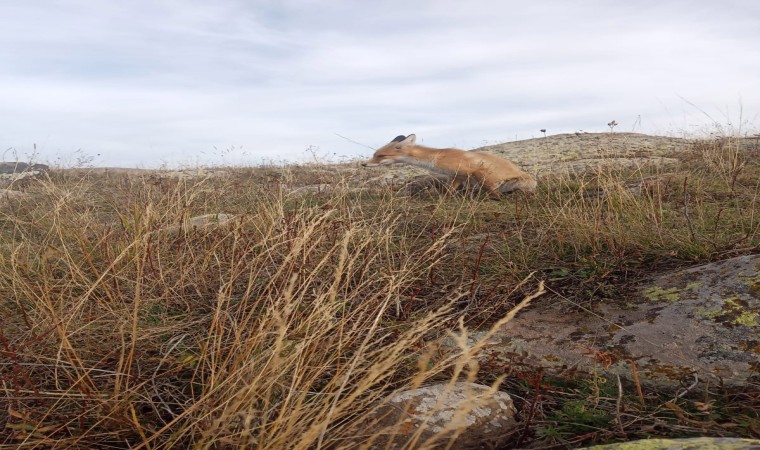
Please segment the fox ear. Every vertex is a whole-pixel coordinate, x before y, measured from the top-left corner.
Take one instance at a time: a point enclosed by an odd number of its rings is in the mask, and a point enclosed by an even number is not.
[[[416,140],[416,136],[415,134],[411,134],[407,136],[406,137],[406,138],[401,141],[402,146],[408,146],[415,145]]]
[[[402,135],[400,135],[396,137],[390,142],[401,142],[405,140],[406,138],[406,136]]]

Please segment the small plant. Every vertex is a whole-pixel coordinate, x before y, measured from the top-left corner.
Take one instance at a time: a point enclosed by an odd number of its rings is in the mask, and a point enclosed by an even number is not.
[[[606,125],[610,128],[610,132],[612,133],[614,129],[618,124],[615,120],[613,120]]]

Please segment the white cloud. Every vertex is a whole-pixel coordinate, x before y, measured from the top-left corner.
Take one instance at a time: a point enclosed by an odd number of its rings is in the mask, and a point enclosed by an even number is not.
[[[335,132],[376,147],[397,134],[415,132],[429,145],[475,147],[484,143],[538,136],[540,127],[556,132],[605,130],[607,121],[616,119],[626,131],[639,122],[638,132],[676,133],[707,121],[696,105],[718,120],[735,121],[740,110],[756,126],[760,104],[760,59],[755,46],[760,39],[760,6],[752,1],[649,1],[614,4],[609,2],[425,1],[254,1],[184,2],[174,1],[99,2],[51,1],[0,3],[0,146],[25,151],[38,142],[42,159],[75,149],[100,155],[99,164],[154,165],[164,162],[212,161],[221,149],[235,148],[240,160],[300,158],[311,144],[328,153],[363,155],[370,151],[335,136]]]

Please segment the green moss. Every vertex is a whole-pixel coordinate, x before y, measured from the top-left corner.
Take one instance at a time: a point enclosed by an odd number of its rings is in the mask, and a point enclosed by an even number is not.
[[[703,284],[703,282],[694,282],[687,284],[685,287],[685,289],[694,290],[702,286]]]
[[[757,320],[760,315],[758,313],[746,311],[740,314],[739,317],[734,320],[734,324],[741,325],[752,327],[756,327],[760,326]]]
[[[742,306],[739,302],[739,298],[735,296],[734,296],[723,299],[723,301],[730,309],[742,308]]]
[[[663,289],[657,286],[653,286],[644,290],[644,296],[651,301],[667,301],[672,302],[680,300],[679,289],[675,288]]]
[[[713,320],[722,314],[722,309],[720,308],[707,310],[707,309],[700,308],[695,311],[695,313],[699,316],[704,317],[708,319]]]
[[[748,286],[752,287],[760,283],[760,274],[757,274],[753,276],[742,277],[740,278],[740,282],[746,286]]]

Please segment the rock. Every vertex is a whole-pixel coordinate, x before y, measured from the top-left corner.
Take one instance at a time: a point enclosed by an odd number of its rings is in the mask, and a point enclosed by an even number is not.
[[[184,226],[187,228],[204,227],[208,226],[221,225],[231,221],[236,217],[235,215],[222,213],[213,213],[193,217],[185,221]]]
[[[662,200],[668,200],[677,194],[682,194],[683,181],[688,177],[683,173],[675,172],[673,173],[666,173],[644,177],[638,180],[630,182],[614,181],[609,181],[596,187],[587,188],[582,195],[587,198],[602,198],[612,196],[617,196],[630,194],[637,197],[642,196]]]
[[[158,172],[159,176],[171,179],[184,180],[192,180],[227,176],[228,172],[224,169],[214,170],[215,169],[198,168],[193,169],[176,170],[160,171]]]
[[[310,193],[317,193],[328,192],[333,190],[333,185],[324,183],[322,184],[317,184],[298,187],[291,190],[290,193],[296,195],[300,195]]]
[[[459,433],[450,449],[495,448],[504,443],[516,425],[515,415],[516,411],[508,394],[498,391],[493,394],[488,386],[471,383],[460,382],[453,385],[441,384],[395,393],[371,415],[369,427],[361,431],[364,436],[381,436],[373,442],[375,448],[416,448],[427,442],[430,448],[436,447],[432,444],[446,445],[455,432]]]
[[[188,219],[183,222],[182,226],[177,225],[173,225],[165,227],[156,231],[150,232],[145,236],[153,236],[159,234],[175,233],[181,230],[185,231],[197,229],[206,229],[230,224],[232,220],[239,216],[223,213],[212,213],[193,217]]]
[[[0,186],[7,187],[20,180],[36,177],[48,171],[48,166],[43,164],[31,164],[20,162],[0,162]]]
[[[627,304],[601,304],[592,311],[573,311],[569,305],[556,301],[536,301],[494,336],[483,351],[483,359],[507,364],[516,370],[536,370],[539,366],[555,373],[584,373],[601,372],[626,378],[663,389],[675,389],[693,384],[695,380],[734,386],[742,386],[760,376],[760,255],[749,255],[704,265],[663,275],[641,288],[634,302]],[[478,339],[484,333],[474,333],[471,338]]]
[[[26,193],[18,191],[4,189],[0,189],[0,199],[2,200],[19,199],[26,197],[27,195]]]
[[[680,162],[675,158],[659,157],[612,157],[608,158],[593,158],[579,159],[570,161],[551,163],[547,167],[550,172],[560,174],[580,174],[590,172],[615,170],[616,169],[636,169],[650,166],[654,166],[658,167],[665,166],[671,167],[676,165]]]
[[[23,162],[0,162],[0,174],[15,174],[23,172],[34,171],[39,172],[45,172],[49,170],[49,166],[42,164],[31,164]]]
[[[16,181],[36,177],[42,174],[44,172],[36,171],[24,171],[26,172],[10,173],[0,173],[0,180],[5,181],[5,184],[9,185]]]
[[[311,185],[303,186],[292,189],[288,192],[292,195],[298,195],[326,193],[358,193],[363,191],[366,189],[359,187],[351,187],[344,184],[334,184],[323,183]]]
[[[552,172],[557,170],[564,171],[564,167],[576,161],[618,158],[617,163],[629,158],[643,158],[669,156],[685,151],[691,146],[693,141],[679,138],[646,135],[637,133],[583,133],[581,134],[561,134],[482,147],[474,150],[492,153],[513,161],[530,172]],[[585,165],[594,168],[591,163],[575,163],[576,170]]]
[[[696,438],[672,439],[648,439],[588,447],[586,449],[601,450],[709,450],[760,450],[760,440],[719,437],[700,437]]]

